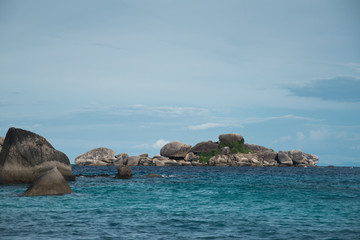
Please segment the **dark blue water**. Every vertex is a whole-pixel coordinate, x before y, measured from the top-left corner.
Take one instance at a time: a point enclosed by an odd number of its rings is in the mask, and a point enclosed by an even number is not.
[[[71,183],[74,194],[61,196],[21,197],[27,186],[0,186],[0,239],[360,239],[360,168],[284,168],[220,167],[133,167],[134,178],[129,180],[114,179],[110,177],[77,177],[76,181]],[[73,166],[73,173],[87,175],[116,174],[116,167],[79,167]],[[160,173],[164,178],[145,178],[148,173]]]

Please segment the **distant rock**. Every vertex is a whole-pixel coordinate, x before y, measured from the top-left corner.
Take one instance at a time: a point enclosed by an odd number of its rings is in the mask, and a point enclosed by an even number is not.
[[[37,173],[39,172],[57,167],[66,180],[75,180],[68,157],[63,153],[57,150],[43,137],[32,132],[17,128],[10,128],[7,133],[4,141],[2,150],[0,154],[0,183],[31,183],[35,178]]]
[[[149,155],[147,154],[142,154],[138,157],[140,157],[139,164],[137,165],[144,166],[151,166],[155,165],[153,163],[153,159],[149,158]]]
[[[223,134],[219,135],[219,141],[222,142],[226,142],[231,143],[237,141],[242,141],[244,140],[243,136],[242,136],[239,134],[234,133],[231,133],[227,134]]]
[[[274,150],[272,149],[267,148],[263,146],[252,144],[245,143],[244,146],[252,152],[255,153],[267,151],[274,152]]]
[[[168,157],[164,157],[160,156],[162,157],[155,157],[153,158],[153,162],[155,166],[179,166],[179,162],[175,160],[167,158]]]
[[[116,153],[112,150],[107,148],[98,148],[91,150],[75,158],[75,164],[81,166],[102,166],[113,165],[114,161],[116,160],[114,156],[115,154]]]
[[[230,153],[230,147],[226,146],[224,147],[222,147],[221,150],[221,155],[229,155]]]
[[[197,144],[189,150],[191,151],[189,152],[197,153],[195,154],[202,153],[211,152],[217,150],[219,145],[218,144],[211,141],[205,141]]]
[[[188,152],[184,159],[184,160],[190,162],[199,160],[199,156],[198,156],[192,152]]]
[[[285,152],[293,162],[294,165],[298,165],[300,166],[302,165],[311,167],[318,163],[319,158],[316,155],[312,154],[304,153],[300,150],[291,150]]]
[[[280,164],[284,165],[291,166],[293,165],[293,161],[292,160],[289,156],[287,152],[279,151],[277,155],[277,160],[278,160]]]
[[[122,153],[120,154],[119,154],[115,156],[114,165],[118,166],[123,165],[127,165],[128,160],[128,156],[129,157],[127,153]]]
[[[32,196],[53,195],[59,195],[68,194],[73,192],[69,185],[63,176],[57,168],[58,167],[53,167],[52,169],[42,172],[38,175],[23,195],[26,196]]]
[[[189,145],[176,141],[172,142],[171,142],[163,146],[160,151],[160,155],[163,156],[173,159],[184,159],[186,155],[190,150],[191,149],[191,145]]]
[[[260,161],[262,161],[264,166],[276,166],[278,165],[277,156],[277,152],[269,151],[265,150],[267,151],[262,151],[255,153]]]
[[[140,160],[140,156],[129,156],[128,158],[127,165],[130,166],[138,166]]]
[[[153,174],[149,174],[145,176],[148,178],[163,178],[163,176],[162,175],[151,173]]]
[[[117,179],[128,179],[132,178],[132,171],[130,167],[128,166],[119,166],[118,168],[118,172],[116,176],[114,177]]]

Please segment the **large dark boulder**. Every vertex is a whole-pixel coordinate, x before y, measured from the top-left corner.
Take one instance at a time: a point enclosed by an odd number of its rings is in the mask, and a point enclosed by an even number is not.
[[[35,178],[37,173],[55,167],[59,170],[66,180],[75,180],[75,178],[72,174],[72,171],[69,159],[65,154],[53,148],[53,146],[43,137],[32,132],[16,128],[10,128],[7,133],[3,144],[3,148],[0,154],[0,183],[31,183]]]
[[[63,176],[57,168],[58,167],[55,167],[51,169],[46,171],[41,172],[35,179],[23,195],[26,196],[32,196],[53,195],[59,195],[68,194],[73,192],[69,185]]]
[[[190,150],[191,149],[191,145],[188,145],[180,142],[174,141],[175,142],[171,142],[163,146],[160,151],[160,155],[166,157],[173,159],[184,159],[186,155]]]
[[[131,179],[132,177],[132,171],[130,167],[129,166],[125,166],[123,165],[118,167],[118,174],[114,177],[117,179]]]
[[[116,158],[114,157],[115,153],[112,149],[100,147],[100,148],[93,149],[75,158],[75,164],[81,166],[102,166],[113,165]]]
[[[208,142],[201,142],[195,145],[195,146],[190,149],[190,152],[197,153],[202,153],[211,152],[217,150],[219,145],[218,144],[211,141],[206,141]]]
[[[219,135],[219,140],[220,142],[224,142],[231,143],[237,141],[244,141],[243,135],[242,137],[240,134],[232,133],[228,133],[230,134],[223,134]]]

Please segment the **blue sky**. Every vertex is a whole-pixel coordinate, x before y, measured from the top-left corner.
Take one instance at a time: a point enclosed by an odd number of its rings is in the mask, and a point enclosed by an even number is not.
[[[242,134],[247,142],[279,150],[299,149],[320,156],[320,165],[360,166],[360,2],[356,0],[278,1],[241,0],[231,1],[160,1],[80,1],[0,0],[0,136],[5,136],[8,128],[14,126],[35,132],[47,138],[54,147],[66,153],[72,162],[76,156],[97,147],[108,147],[119,153],[126,152],[133,156],[144,153],[157,154],[164,143],[177,140],[193,145],[200,141],[209,140],[217,141],[218,134],[233,132]]]

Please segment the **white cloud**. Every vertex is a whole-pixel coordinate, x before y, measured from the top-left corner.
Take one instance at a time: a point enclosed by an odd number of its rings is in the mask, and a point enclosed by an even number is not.
[[[170,117],[173,116],[201,116],[210,114],[209,110],[205,108],[189,107],[160,106],[149,106],[140,104],[128,105],[127,106],[115,105],[105,106],[97,104],[94,104],[78,108],[72,111],[74,113],[78,113],[97,112],[118,115],[124,116],[137,115],[148,115],[153,116],[153,115]]]
[[[220,123],[210,122],[208,123],[207,123],[196,125],[189,126],[188,129],[193,130],[204,130],[212,128],[225,127],[243,127],[239,124],[233,123]]]
[[[152,143],[152,147],[156,149],[160,149],[166,144],[170,142],[171,141],[163,140],[165,139],[161,139],[157,140],[153,145]]]
[[[289,114],[288,115],[278,116],[273,116],[261,118],[256,117],[252,118],[249,118],[244,121],[244,123],[258,123],[271,121],[276,120],[286,120],[284,119],[292,120],[296,120],[313,121],[320,121],[320,120],[312,118],[305,117]]]
[[[187,127],[191,130],[205,130],[210,128],[223,127],[227,125],[220,123],[205,123],[203,124],[198,125],[194,125]]]
[[[274,141],[274,144],[284,143],[285,141],[285,143],[290,141],[291,139],[292,141],[292,137],[290,136],[283,136],[279,138]]]
[[[329,137],[329,133],[327,129],[324,128],[320,128],[322,129],[312,130],[310,132],[310,139],[312,140],[314,140],[318,141],[323,140]]]
[[[304,133],[300,132],[298,132],[297,135],[297,141],[302,141],[306,139],[306,137]]]

